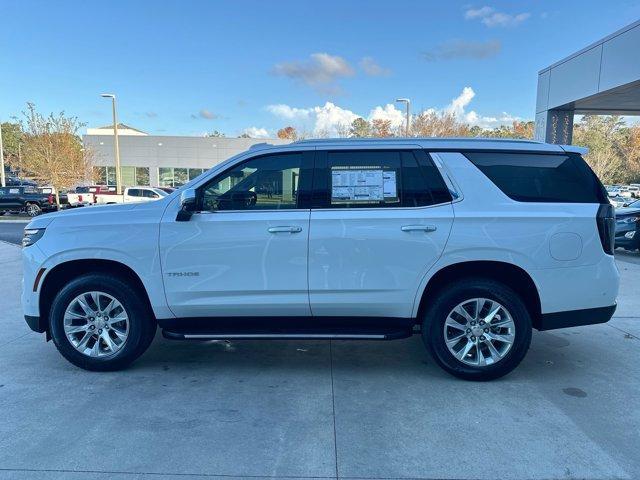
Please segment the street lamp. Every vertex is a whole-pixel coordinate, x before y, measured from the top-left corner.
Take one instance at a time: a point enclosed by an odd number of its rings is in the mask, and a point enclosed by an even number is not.
[[[410,135],[410,99],[406,98],[397,98],[396,101],[398,103],[405,103],[406,105],[406,136],[409,137]]]
[[[111,98],[112,102],[113,123],[114,135],[114,150],[116,166],[116,190],[118,195],[122,194],[122,182],[121,173],[120,158],[119,149],[118,132],[118,128],[116,106],[116,99],[115,94],[109,94],[105,93],[100,96],[106,98]]]

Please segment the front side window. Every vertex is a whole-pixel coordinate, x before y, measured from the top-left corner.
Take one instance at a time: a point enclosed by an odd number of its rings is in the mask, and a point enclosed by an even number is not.
[[[201,189],[202,211],[253,210],[273,210],[298,208],[298,191],[300,183],[303,158],[303,153],[288,153],[267,155],[255,158],[236,166],[217,177]]]

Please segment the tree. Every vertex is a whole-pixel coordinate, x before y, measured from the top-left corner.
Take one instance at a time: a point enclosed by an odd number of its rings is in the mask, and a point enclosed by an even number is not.
[[[620,116],[603,116],[585,115],[582,119],[574,128],[574,143],[589,148],[589,153],[584,157],[598,177],[605,183],[623,183],[629,181],[630,177],[626,159],[623,154],[627,140],[624,129],[624,122]]]
[[[295,128],[291,126],[287,126],[277,131],[277,137],[280,139],[295,141],[298,137],[297,132]]]
[[[393,136],[391,125],[391,121],[382,119],[374,119],[371,123],[373,136],[378,137],[389,137]]]
[[[47,117],[37,112],[33,103],[27,103],[27,112],[23,112],[24,119],[23,128],[22,168],[38,181],[53,186],[56,192],[56,202],[59,206],[59,197],[58,192],[63,189],[72,187],[90,177],[92,173],[92,165],[90,152],[84,149],[77,131],[84,126],[76,117],[68,117],[62,112],[56,115],[52,113]]]
[[[352,123],[349,130],[349,135],[352,137],[370,137],[372,133],[371,130],[371,126],[368,121],[361,117],[357,117]]]
[[[443,112],[439,112],[429,109],[421,112],[414,118],[411,127],[411,132],[413,136],[430,137],[461,137],[470,136],[470,129],[468,125],[458,121],[454,114]]]
[[[206,133],[205,136],[205,137],[218,138],[224,138],[225,136],[225,134],[216,130],[215,130],[210,133]]]
[[[3,152],[6,166],[16,169],[20,168],[19,161],[21,156],[21,152],[23,140],[23,133],[20,123],[15,123],[5,122],[0,125],[2,136],[3,148]]]

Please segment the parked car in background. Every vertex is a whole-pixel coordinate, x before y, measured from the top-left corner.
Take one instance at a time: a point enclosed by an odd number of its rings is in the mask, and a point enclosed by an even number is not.
[[[620,185],[606,185],[605,187],[609,196],[611,197],[615,197],[619,196],[620,192]]]
[[[32,186],[13,186],[11,187],[0,187],[0,213],[12,212],[19,213],[25,213],[30,216],[34,217],[44,212],[57,211],[57,206],[54,198],[51,193],[44,193]]]
[[[135,187],[127,187],[122,195],[118,195],[115,190],[115,187],[109,187],[109,191],[106,193],[95,193],[96,204],[107,204],[126,203],[145,202],[159,199],[169,195],[164,191],[155,187],[141,186],[137,186]]]
[[[609,201],[616,209],[624,206],[630,202],[630,198],[626,197],[618,196],[609,196]]]
[[[169,194],[173,193],[176,189],[177,188],[169,187],[161,186],[163,187],[154,187],[161,190]]]
[[[5,179],[5,183],[7,187],[12,186],[37,186],[37,183],[31,180],[20,178],[16,176],[7,176]]]
[[[35,219],[24,230],[22,302],[26,321],[34,331],[47,333],[65,359],[82,368],[101,371],[125,368],[148,348],[159,324],[166,338],[177,340],[262,339],[339,339],[392,340],[420,333],[434,360],[447,371],[464,379],[487,380],[507,374],[521,362],[529,348],[533,328],[544,330],[607,322],[615,311],[619,277],[613,254],[614,210],[600,181],[581,157],[585,149],[526,141],[475,139],[410,139],[306,140],[285,145],[255,147],[224,162],[180,188],[180,195],[165,196],[153,202],[80,209]]]
[[[621,189],[620,196],[631,198],[636,198],[640,197],[640,186],[636,185],[629,185],[627,186],[622,186]]]
[[[615,247],[620,247],[631,251],[640,249],[640,199],[628,204],[624,207],[617,209],[615,213],[616,218],[615,231]]]
[[[55,187],[49,186],[45,186],[43,187],[37,187],[39,192],[46,195],[52,195],[55,203],[56,190]],[[58,192],[58,200],[61,208],[65,208],[68,204],[68,197],[66,192]]]
[[[77,186],[72,192],[68,192],[67,195],[69,207],[73,208],[92,205],[96,203],[96,199],[95,192],[90,191],[91,187],[87,186]]]

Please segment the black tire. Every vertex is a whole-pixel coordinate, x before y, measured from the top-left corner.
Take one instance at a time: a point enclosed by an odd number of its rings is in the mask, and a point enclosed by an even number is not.
[[[40,215],[42,212],[42,208],[36,203],[27,203],[25,207],[25,210],[28,216],[33,217]]]
[[[71,363],[83,369],[93,371],[113,371],[122,369],[127,367],[147,350],[155,335],[157,324],[148,305],[139,292],[127,282],[117,277],[104,274],[87,274],[73,280],[61,289],[55,297],[50,310],[49,323],[51,336],[59,352]],[[83,354],[74,347],[65,334],[63,325],[65,312],[70,303],[80,294],[92,291],[103,292],[117,299],[123,306],[129,318],[129,329],[127,338],[120,350],[110,356],[98,357],[93,357]]]
[[[445,287],[438,292],[431,304],[425,310],[422,328],[422,335],[424,343],[434,359],[443,369],[455,376],[466,380],[485,381],[498,378],[507,374],[517,367],[527,353],[531,341],[532,327],[531,316],[523,300],[510,288],[504,284],[495,280],[480,278],[470,278]],[[499,302],[508,310],[515,325],[515,334],[512,346],[500,360],[493,364],[480,367],[466,364],[456,358],[449,350],[445,342],[444,326],[449,313],[461,303],[472,298],[484,298]]]

